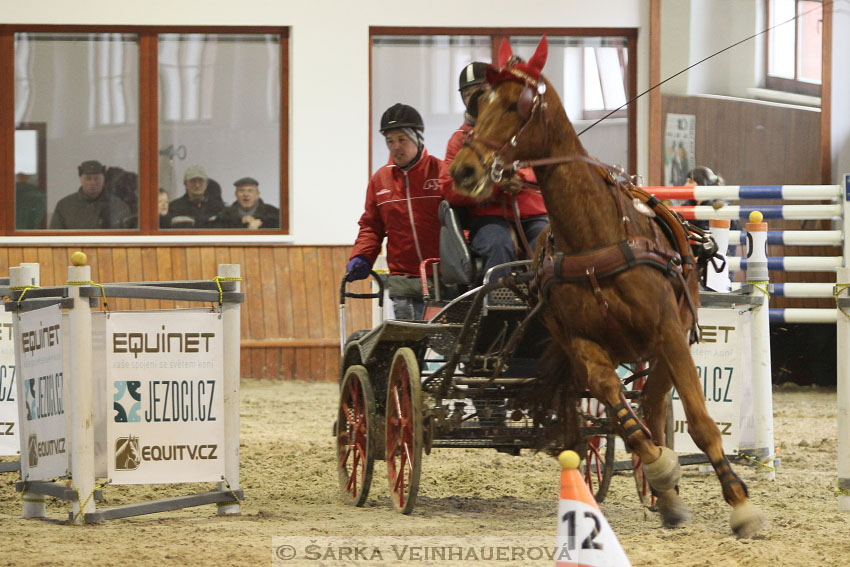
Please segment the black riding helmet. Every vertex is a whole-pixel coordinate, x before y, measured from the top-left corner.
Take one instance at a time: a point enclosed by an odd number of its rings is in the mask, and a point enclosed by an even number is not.
[[[412,128],[424,133],[424,124],[421,116],[417,110],[410,106],[400,103],[396,103],[385,111],[381,117],[380,126],[380,131],[382,135],[391,130],[403,128]]]
[[[461,72],[459,78],[459,91],[471,86],[482,84],[485,79],[485,75],[488,64],[484,63],[485,62],[474,61],[465,66]]]

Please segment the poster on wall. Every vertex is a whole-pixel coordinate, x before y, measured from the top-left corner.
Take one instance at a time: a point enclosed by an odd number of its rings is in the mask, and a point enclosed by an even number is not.
[[[19,454],[20,448],[18,418],[18,413],[15,382],[16,374],[12,319],[13,313],[0,310],[0,456],[14,456]]]
[[[720,430],[724,453],[733,456],[741,446],[742,427],[746,427],[746,417],[742,415],[744,393],[751,376],[749,345],[749,330],[750,312],[746,310],[699,308],[700,342],[691,345],[691,353],[696,366],[708,412]],[[678,392],[673,389],[674,450],[678,453],[700,453],[701,451],[692,440],[688,430],[689,426]]]
[[[223,358],[222,321],[217,313],[204,310],[111,313],[105,323],[106,379],[108,413],[106,442],[108,475],[114,484],[141,484],[220,481],[224,472]]]
[[[62,315],[58,305],[20,313],[14,327],[14,335],[18,345],[17,362],[17,396],[24,404],[20,415],[21,465],[21,478],[32,481],[53,479],[68,474],[70,448],[66,443],[66,415],[68,383],[63,373],[63,338],[61,329]]]
[[[695,129],[696,119],[695,115],[690,115],[667,113],[666,118],[664,149],[665,162],[664,171],[664,186],[683,186],[687,178],[687,173],[696,166],[695,161]]]

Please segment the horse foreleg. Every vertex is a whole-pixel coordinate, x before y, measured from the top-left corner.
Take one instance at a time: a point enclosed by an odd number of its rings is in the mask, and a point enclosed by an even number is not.
[[[748,494],[746,486],[733,470],[723,451],[720,431],[715,422],[708,413],[701,384],[684,335],[673,326],[668,326],[662,331],[664,348],[658,355],[659,371],[667,373],[673,381],[682,402],[688,424],[688,430],[695,443],[708,457],[721,484],[724,498],[733,508],[730,523],[733,530],[739,537],[751,537],[766,527],[766,520],[759,510],[748,500]]]
[[[572,369],[587,387],[594,398],[606,404],[622,430],[624,439],[632,449],[638,453],[644,463],[657,461],[661,453],[661,449],[655,445],[650,432],[634,412],[622,392],[622,385],[616,373],[614,363],[605,351],[597,343],[581,338],[572,338],[569,351],[573,359]]]

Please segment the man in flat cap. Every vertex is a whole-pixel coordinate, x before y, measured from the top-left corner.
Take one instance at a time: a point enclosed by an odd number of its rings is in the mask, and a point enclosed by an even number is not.
[[[199,165],[192,165],[185,170],[184,177],[185,194],[170,202],[169,209],[170,224],[171,228],[208,228],[217,226],[221,223],[219,217],[225,208],[223,201],[208,192],[209,180],[204,168]]]
[[[78,173],[80,180],[80,187],[76,192],[61,199],[57,204],[50,221],[50,229],[111,229],[126,228],[125,223],[130,214],[128,206],[122,201],[104,190],[106,167],[97,160],[88,160],[81,163],[78,167]]]
[[[278,208],[263,202],[259,195],[259,182],[251,177],[243,177],[234,182],[236,201],[230,205],[222,216],[222,226],[226,228],[259,229],[275,229],[280,227],[280,212]]]

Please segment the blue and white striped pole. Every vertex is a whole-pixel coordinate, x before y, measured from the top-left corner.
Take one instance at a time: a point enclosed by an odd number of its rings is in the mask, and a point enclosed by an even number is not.
[[[772,398],[772,383],[769,314],[769,282],[767,252],[767,224],[759,212],[755,211],[750,214],[749,221],[746,226],[748,244],[746,281],[752,286],[752,294],[762,294],[764,302],[752,311],[751,324],[751,382],[753,409],[753,449],[746,448],[743,452],[749,455],[767,468],[769,480],[775,480],[774,457],[774,432]]]

